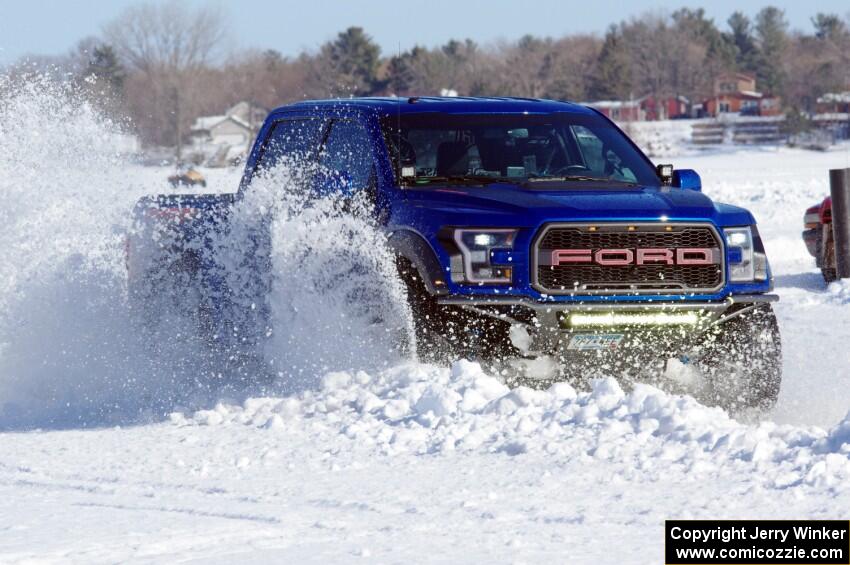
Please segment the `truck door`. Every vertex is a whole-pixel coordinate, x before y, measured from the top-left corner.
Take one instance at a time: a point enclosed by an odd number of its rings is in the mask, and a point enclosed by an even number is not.
[[[315,171],[318,148],[327,124],[326,120],[318,118],[307,118],[297,117],[282,119],[276,122],[264,141],[261,152],[251,176],[251,181],[265,176],[275,178],[280,175],[280,179],[293,184],[289,189],[302,190],[306,182],[310,180]]]

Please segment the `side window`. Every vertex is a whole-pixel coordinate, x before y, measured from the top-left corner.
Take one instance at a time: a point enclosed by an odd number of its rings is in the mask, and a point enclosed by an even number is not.
[[[294,119],[277,122],[269,134],[268,138],[257,164],[257,171],[268,171],[285,162],[291,166],[297,166],[305,164],[313,155],[318,142],[323,122],[318,119]]]
[[[638,179],[629,167],[624,166],[621,157],[614,151],[606,146],[605,142],[584,125],[571,126],[585,165],[592,176],[634,182]]]
[[[323,178],[324,190],[328,191],[337,188],[342,189],[346,185],[355,191],[369,188],[373,180],[373,162],[370,138],[366,129],[360,122],[349,120],[334,121],[321,153],[319,161]]]

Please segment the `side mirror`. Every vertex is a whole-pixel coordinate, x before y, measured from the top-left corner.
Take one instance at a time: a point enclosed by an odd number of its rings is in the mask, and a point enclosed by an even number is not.
[[[682,169],[673,171],[672,186],[687,190],[701,191],[701,179],[699,175],[696,171],[689,169]]]
[[[662,183],[662,185],[670,185],[672,182],[672,177],[674,169],[673,164],[660,164],[656,166],[656,172]]]

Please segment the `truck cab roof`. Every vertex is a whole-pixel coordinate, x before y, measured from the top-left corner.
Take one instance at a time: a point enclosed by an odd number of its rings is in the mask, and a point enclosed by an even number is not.
[[[562,112],[591,115],[596,113],[590,108],[570,102],[531,98],[511,97],[462,97],[415,96],[411,97],[374,97],[346,98],[302,101],[294,104],[277,108],[273,113],[281,112],[297,108],[302,109],[314,108],[319,111],[326,110],[352,109],[367,110],[382,114],[439,112],[463,114],[478,113],[547,113]]]

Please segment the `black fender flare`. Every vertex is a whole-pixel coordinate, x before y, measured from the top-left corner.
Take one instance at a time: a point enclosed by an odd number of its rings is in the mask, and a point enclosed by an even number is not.
[[[433,295],[443,295],[448,294],[445,274],[434,251],[428,242],[419,234],[410,230],[399,230],[391,233],[388,239],[389,248],[397,255],[410,261],[419,273],[429,293]]]

